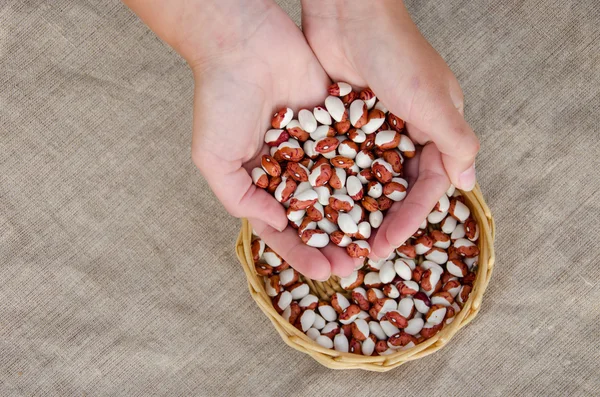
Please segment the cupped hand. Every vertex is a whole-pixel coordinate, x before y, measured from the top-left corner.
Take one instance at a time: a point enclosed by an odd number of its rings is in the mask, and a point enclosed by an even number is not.
[[[330,244],[326,249],[320,250],[303,245],[295,230],[288,226],[284,207],[265,191],[255,187],[248,172],[260,164],[260,156],[268,152],[264,145],[264,136],[275,110],[287,106],[297,111],[304,107],[311,108],[323,101],[330,80],[307,44],[301,32],[283,11],[273,3],[260,18],[240,31],[224,23],[218,35],[222,42],[217,44],[223,47],[218,56],[201,57],[191,63],[196,83],[195,92],[192,158],[215,194],[232,216],[249,218],[254,229],[268,245],[293,267],[307,277],[319,280],[327,279],[330,274],[346,275],[354,269],[354,262],[342,249]]]
[[[457,80],[445,62],[420,33],[400,0],[381,0],[370,2],[359,0],[336,1],[303,0],[303,31],[312,49],[327,73],[335,81],[345,81],[354,86],[370,87],[389,110],[404,120],[410,137],[417,143],[425,146],[419,156],[406,162],[406,171],[411,186],[407,197],[389,210],[383,223],[372,238],[373,257],[385,257],[414,233],[452,182],[457,188],[470,191],[475,185],[474,161],[479,148],[478,139],[463,117],[463,95]]]

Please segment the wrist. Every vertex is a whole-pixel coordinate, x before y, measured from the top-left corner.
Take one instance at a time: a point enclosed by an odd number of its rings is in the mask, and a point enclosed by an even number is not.
[[[264,19],[271,7],[277,7],[273,0],[123,0],[157,35],[183,57],[193,69],[198,66],[232,53],[243,46],[244,41],[248,39]]]
[[[194,10],[196,15],[188,18],[189,25],[182,33],[179,38],[176,49],[188,62],[193,69],[199,68],[201,69],[212,62],[233,56],[242,49],[247,41],[253,34],[264,20],[271,7],[277,7],[273,0],[254,0],[250,2],[246,0],[218,0],[210,2],[210,6],[205,6],[206,1],[202,0],[200,9]]]
[[[402,0],[379,0],[375,1],[353,0],[331,0],[327,1],[317,0],[302,0],[302,6],[303,14],[309,17],[315,17],[340,20],[345,21],[359,20],[382,17],[389,14],[389,9],[407,11]]]

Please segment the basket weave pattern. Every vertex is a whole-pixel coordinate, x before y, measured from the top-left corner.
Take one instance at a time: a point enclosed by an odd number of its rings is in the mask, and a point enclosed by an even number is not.
[[[433,337],[411,348],[383,356],[366,356],[349,353],[343,353],[322,347],[281,317],[272,306],[271,298],[265,293],[263,277],[256,273],[251,251],[252,228],[247,220],[243,220],[242,227],[236,246],[237,255],[247,276],[250,294],[264,313],[271,321],[285,343],[297,350],[308,354],[320,363],[332,369],[360,369],[383,372],[435,352],[444,346],[458,330],[475,318],[481,306],[482,298],[491,276],[495,259],[493,243],[495,236],[495,227],[493,217],[483,198],[478,185],[472,192],[462,192],[473,215],[477,222],[480,232],[478,244],[480,250],[477,274],[470,296],[460,312],[456,316],[453,322],[447,325]],[[339,285],[337,277],[333,276],[325,282],[321,282],[303,278],[313,293],[325,301],[336,292],[347,293]]]

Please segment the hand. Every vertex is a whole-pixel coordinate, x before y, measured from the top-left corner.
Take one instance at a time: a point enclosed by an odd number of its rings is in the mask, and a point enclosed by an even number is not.
[[[196,10],[183,8],[179,13],[173,10],[174,3],[166,4],[164,12],[156,12],[158,21],[164,24],[164,14],[180,14],[173,18],[179,30],[179,36],[168,40],[171,29],[155,26],[140,11],[140,16],[158,33],[163,32],[168,42],[185,57],[192,68],[195,81],[194,120],[192,144],[192,158],[217,197],[233,216],[249,218],[254,229],[269,246],[279,254],[294,268],[309,278],[325,281],[331,274],[347,275],[354,269],[355,263],[342,249],[331,244],[322,250],[303,245],[296,232],[288,226],[284,207],[265,191],[254,186],[248,172],[260,164],[260,157],[269,151],[264,146],[264,135],[275,110],[285,105],[297,111],[303,107],[312,108],[316,103],[321,103],[330,81],[307,44],[301,32],[283,11],[273,1],[246,2],[239,0],[222,0],[215,2],[200,2],[210,7]],[[186,29],[185,22],[189,19],[191,23]],[[141,1],[139,7],[146,7]]]
[[[359,0],[336,1],[303,0],[303,30],[310,45],[325,70],[334,81],[345,81],[354,86],[370,87],[391,112],[405,120],[408,133],[415,142],[425,146],[420,155],[406,162],[406,171],[411,188],[405,200],[394,205],[389,211],[383,223],[372,238],[373,257],[385,257],[414,233],[452,182],[457,188],[470,191],[475,185],[474,161],[479,148],[478,139],[463,117],[463,96],[458,82],[444,61],[420,33],[400,0],[381,0],[370,2]]]

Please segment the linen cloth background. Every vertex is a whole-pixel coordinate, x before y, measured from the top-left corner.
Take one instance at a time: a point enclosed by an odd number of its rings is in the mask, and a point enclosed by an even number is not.
[[[251,299],[233,248],[240,223],[227,215],[189,159],[193,81],[188,66],[118,1],[1,1],[0,10],[0,395],[115,395],[284,396],[507,395],[534,396],[599,395],[600,207],[599,157],[600,65],[600,4],[596,0],[408,1],[408,6],[419,27],[454,70],[465,92],[467,116],[483,145],[477,164],[479,181],[497,221],[497,264],[479,316],[440,352],[384,374],[332,371],[286,346]],[[300,3],[287,0],[280,2],[297,23],[300,19]]]

